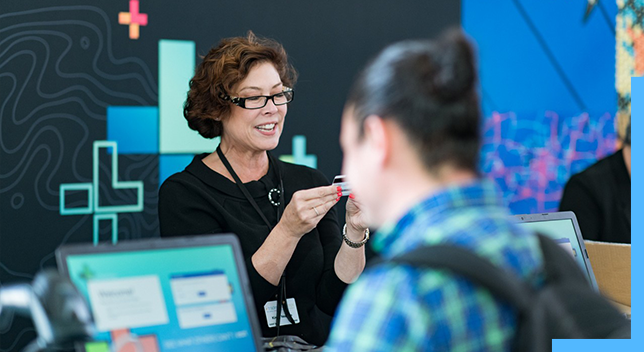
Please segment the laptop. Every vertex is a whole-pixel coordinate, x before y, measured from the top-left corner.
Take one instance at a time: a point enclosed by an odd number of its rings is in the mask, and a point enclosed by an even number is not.
[[[570,211],[560,212],[516,215],[520,225],[528,230],[541,233],[549,236],[571,255],[583,271],[592,287],[597,291],[599,291],[598,287],[585,246],[584,241],[575,214]]]
[[[151,239],[120,242],[116,245],[106,243],[95,246],[90,243],[62,246],[56,252],[58,267],[61,273],[69,278],[87,300],[94,318],[95,330],[93,341],[80,344],[76,350],[86,352],[137,351],[150,352],[173,351],[189,352],[208,351],[263,351],[260,341],[261,334],[241,249],[237,237],[230,234],[222,234],[166,239]]]

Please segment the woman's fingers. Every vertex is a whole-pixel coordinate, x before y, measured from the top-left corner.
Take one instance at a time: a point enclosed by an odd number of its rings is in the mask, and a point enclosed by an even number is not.
[[[330,197],[335,199],[338,195],[338,186],[331,185],[329,186],[323,186],[305,190],[297,191],[302,193],[302,194],[307,200],[320,199],[324,199]]]
[[[296,192],[293,197],[293,201],[300,203],[304,208],[308,207],[311,208],[319,206],[324,205],[329,202],[339,200],[342,193],[338,191],[337,186],[321,186],[323,187],[312,188],[314,189],[303,190]],[[325,209],[325,212],[329,210],[330,209]]]
[[[302,220],[310,219],[314,219],[317,221],[325,215],[335,204],[339,200],[341,193],[338,191],[337,186],[323,186],[295,192],[291,201],[294,205],[297,212],[300,216]]]
[[[295,192],[285,212],[286,221],[293,225],[293,228],[300,228],[297,232],[302,234],[307,233],[315,227],[319,222],[336,203],[340,198],[341,194],[337,186],[324,186]]]
[[[325,213],[327,212],[337,204],[341,196],[334,195],[333,197],[327,198],[326,199],[324,203],[323,202],[325,209]]]
[[[317,210],[316,215],[322,217],[338,202],[341,197],[341,190],[338,190],[338,186],[324,186],[323,189],[320,197],[309,200],[313,205],[314,210]],[[319,211],[321,207],[322,211]]]

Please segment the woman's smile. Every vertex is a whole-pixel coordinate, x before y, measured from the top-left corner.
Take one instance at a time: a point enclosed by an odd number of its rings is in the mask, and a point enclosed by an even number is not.
[[[260,133],[264,135],[271,136],[275,134],[276,132],[277,123],[275,122],[270,122],[272,123],[268,123],[256,126],[255,127]]]

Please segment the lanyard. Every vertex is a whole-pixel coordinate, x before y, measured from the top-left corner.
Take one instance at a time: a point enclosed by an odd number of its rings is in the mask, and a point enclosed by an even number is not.
[[[246,188],[224,155],[219,146],[218,145],[216,151],[220,159],[224,165],[235,181],[235,182],[240,190],[244,195],[249,202],[260,216],[269,229],[269,231],[272,231],[273,227],[268,220]],[[283,196],[284,189],[281,174],[277,169],[277,165],[273,165],[274,172],[277,174],[280,183],[279,196],[280,194],[279,205],[277,208],[277,222],[279,222],[284,207]],[[269,154],[269,163],[273,164],[271,156]]]
[[[274,227],[268,220],[246,188],[239,178],[238,176],[221,150],[219,145],[216,150],[216,151],[220,159],[237,184],[237,186],[265,223],[269,229],[269,233]],[[278,291],[278,299],[276,319],[277,335],[279,336],[281,317],[281,310],[284,309],[287,318],[291,324],[295,324],[294,320],[291,315],[285,300],[286,294],[286,284],[285,269],[281,276]],[[277,222],[279,222],[285,206],[284,203],[284,190],[281,172],[278,169],[278,165],[272,160],[272,156],[267,153],[269,159],[269,163],[272,164],[274,171],[278,177],[280,183],[279,187],[279,204],[277,207]]]

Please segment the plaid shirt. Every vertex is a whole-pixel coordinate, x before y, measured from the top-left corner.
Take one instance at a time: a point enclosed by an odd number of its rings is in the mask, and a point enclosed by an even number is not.
[[[367,352],[372,351],[509,351],[516,328],[516,317],[513,309],[464,279],[439,270],[415,268],[407,265],[382,264],[366,270],[356,282],[349,287],[339,307],[325,352],[340,351]],[[534,285],[539,285],[542,259],[537,238],[515,226],[491,182],[477,181],[464,186],[447,188],[433,195],[416,205],[396,223],[383,226],[373,238],[373,247],[385,260],[423,245],[449,243],[468,248],[499,266],[524,278]]]

